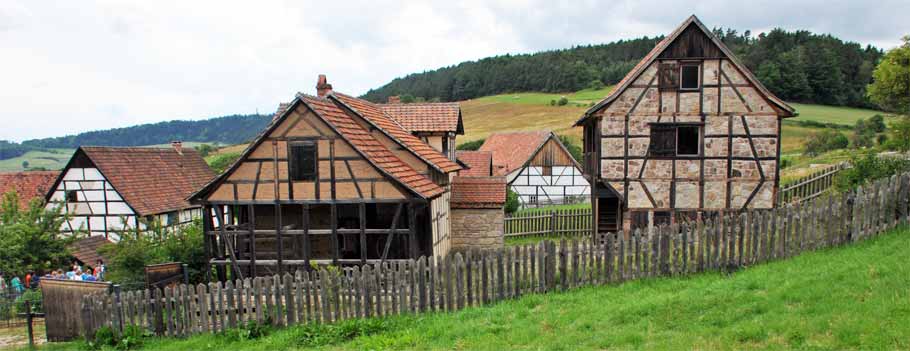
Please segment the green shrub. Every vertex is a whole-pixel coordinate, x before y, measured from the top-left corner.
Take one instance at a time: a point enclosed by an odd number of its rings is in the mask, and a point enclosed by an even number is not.
[[[477,139],[479,140],[475,140],[467,142],[457,145],[456,150],[465,151],[475,151],[479,149],[483,144],[485,141],[485,139]]]
[[[554,100],[550,100],[550,106],[556,106],[557,102],[555,99]]]
[[[892,135],[884,145],[886,149],[893,150],[898,150],[903,152],[910,151],[910,116],[904,116],[899,120],[891,124],[891,133]]]
[[[564,106],[568,104],[568,99],[564,96],[557,101],[557,105],[560,106]]]
[[[28,289],[21,295],[16,299],[15,304],[16,307],[15,310],[16,313],[26,313],[25,302],[29,300],[31,307],[31,312],[38,313],[43,311],[43,296],[40,290],[34,289]]]
[[[784,169],[789,167],[792,166],[793,162],[793,159],[789,157],[782,157],[780,161],[780,169]]]
[[[241,156],[239,152],[230,152],[216,155],[206,158],[206,160],[209,166],[214,172],[218,174],[222,173]]]
[[[888,177],[906,171],[910,170],[910,160],[892,157],[880,157],[873,152],[868,152],[863,154],[851,157],[851,167],[839,173],[835,180],[835,184],[838,189],[842,191],[850,191],[860,185],[866,184],[872,181]]]
[[[393,321],[386,319],[362,319],[348,320],[333,324],[308,324],[295,327],[292,333],[296,345],[300,347],[316,347],[341,343],[355,338],[361,336],[373,335],[393,328]]]
[[[518,194],[510,189],[507,189],[507,197],[505,205],[504,210],[506,214],[512,214],[516,212],[520,206]]]
[[[806,153],[811,156],[814,156],[828,151],[846,148],[849,144],[849,140],[843,133],[831,130],[827,130],[811,134],[806,143]]]
[[[600,90],[604,88],[605,87],[604,83],[600,80],[598,79],[594,79],[596,80],[592,80],[588,85],[588,88],[591,89],[596,90]]]

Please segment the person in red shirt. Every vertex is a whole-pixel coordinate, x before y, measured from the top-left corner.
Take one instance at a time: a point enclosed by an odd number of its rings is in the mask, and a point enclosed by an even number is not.
[[[32,274],[31,272],[27,274],[25,278],[25,286],[27,290],[31,285]]]

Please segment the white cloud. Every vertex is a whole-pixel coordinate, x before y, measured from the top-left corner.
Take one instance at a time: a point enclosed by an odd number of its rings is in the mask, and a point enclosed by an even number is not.
[[[666,33],[692,13],[697,13],[708,26],[740,29],[781,27],[830,33],[846,39],[888,47],[897,45],[899,37],[910,31],[901,14],[910,12],[910,5],[896,1],[867,6],[861,2],[754,2],[731,4],[721,1],[657,4],[633,1],[601,2],[586,0],[563,3],[539,0],[464,1],[429,2],[419,1],[271,1],[251,2],[217,1],[51,1],[13,0],[0,3],[0,114],[0,139],[21,140],[180,118],[201,118],[236,113],[271,112],[280,101],[288,101],[296,91],[312,92],[316,75],[324,72],[337,90],[357,95],[399,76],[497,54],[536,51]]]

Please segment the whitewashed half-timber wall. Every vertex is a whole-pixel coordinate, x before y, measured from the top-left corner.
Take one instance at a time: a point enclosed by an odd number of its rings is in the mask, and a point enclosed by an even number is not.
[[[544,166],[528,166],[513,172],[508,176],[510,189],[519,195],[519,201],[522,207],[535,207],[541,205],[586,202],[590,200],[590,185],[583,175],[581,170],[574,166],[552,166],[550,175],[544,175]]]
[[[146,223],[152,223],[156,221],[166,230],[192,222],[192,220],[201,216],[201,209],[195,208],[158,214],[138,220],[135,212],[97,168],[73,168],[68,169],[52,195],[45,208],[50,209],[61,207],[61,212],[69,217],[61,226],[61,232],[67,234],[78,232],[93,236],[104,236],[113,241],[119,241],[121,232],[125,230],[134,230],[137,226],[143,231],[147,229]]]

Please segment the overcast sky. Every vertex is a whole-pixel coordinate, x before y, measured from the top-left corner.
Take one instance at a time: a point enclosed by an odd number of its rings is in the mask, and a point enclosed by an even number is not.
[[[693,12],[709,27],[723,27],[761,32],[778,26],[789,30],[806,29],[884,48],[898,46],[901,36],[910,34],[910,1],[877,1],[873,7],[862,1],[682,1],[664,4],[654,1],[536,1],[532,0],[409,2],[327,0],[319,1],[85,1],[0,0],[0,139],[17,141],[175,119],[198,119],[223,115],[273,112],[279,102],[291,100],[296,91],[313,93],[317,74],[324,73],[337,91],[358,95],[400,76],[497,54],[522,53],[668,33]]]

